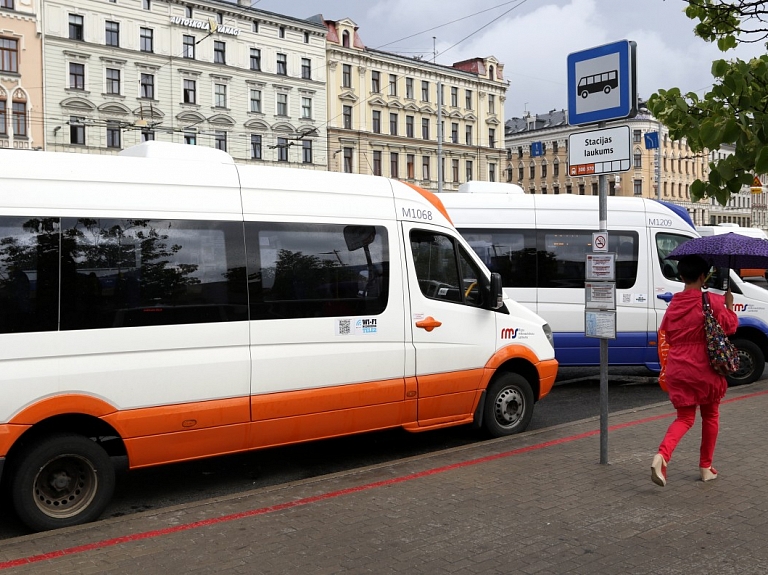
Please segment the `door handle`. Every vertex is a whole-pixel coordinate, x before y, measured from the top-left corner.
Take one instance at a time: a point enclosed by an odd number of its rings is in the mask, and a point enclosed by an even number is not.
[[[663,300],[667,303],[669,303],[674,295],[670,292],[666,292],[661,294],[657,294],[656,298]]]
[[[416,327],[422,328],[426,330],[427,332],[431,332],[434,328],[439,327],[443,324],[430,316],[429,316],[422,320],[415,323]]]

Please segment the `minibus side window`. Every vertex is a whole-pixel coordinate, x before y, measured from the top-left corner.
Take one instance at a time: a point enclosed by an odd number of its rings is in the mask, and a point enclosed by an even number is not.
[[[491,271],[501,274],[503,287],[536,287],[537,268],[536,235],[535,230],[461,229],[461,233],[475,252]]]
[[[615,265],[616,289],[629,289],[634,286],[637,278],[638,260],[638,233],[629,231],[609,231],[608,251],[615,253]]]
[[[96,218],[62,218],[61,297],[61,330],[68,330],[241,321],[247,320],[247,300],[242,223],[228,222]]]
[[[421,291],[427,298],[476,306],[482,305],[483,284],[487,283],[484,275],[472,260],[451,237],[429,231],[413,230],[410,234],[411,247],[416,274]]]
[[[682,281],[679,276],[677,268],[677,261],[664,259],[668,255],[679,245],[691,239],[689,236],[662,232],[656,234],[656,242],[658,257],[658,262],[663,276],[667,279],[674,281]]]
[[[254,222],[245,222],[247,265],[251,320],[258,320],[369,315],[381,314],[387,307],[389,288],[389,257],[387,228],[380,226],[368,226],[325,224]]]
[[[59,228],[59,218],[27,217],[0,217],[0,333],[55,331],[58,327]]]

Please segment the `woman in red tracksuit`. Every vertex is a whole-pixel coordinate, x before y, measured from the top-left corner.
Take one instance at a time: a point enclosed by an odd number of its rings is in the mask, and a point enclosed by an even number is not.
[[[668,429],[652,462],[652,481],[658,485],[666,486],[666,469],[676,446],[694,423],[696,407],[700,408],[702,420],[702,431],[699,468],[702,481],[716,480],[717,472],[711,465],[719,428],[719,404],[727,389],[727,383],[724,377],[716,373],[710,366],[705,337],[702,292],[710,266],[704,259],[698,256],[686,256],[678,261],[678,272],[685,283],[684,290],[674,295],[664,316],[659,330],[664,332],[669,345],[669,350],[665,372],[669,397],[677,412],[677,417]],[[726,333],[730,335],[736,331],[738,320],[733,308],[733,296],[729,289],[724,296],[708,292],[709,303],[715,317]]]

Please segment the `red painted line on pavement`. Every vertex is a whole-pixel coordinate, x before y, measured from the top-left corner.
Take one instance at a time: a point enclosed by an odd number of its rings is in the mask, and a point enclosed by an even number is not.
[[[385,480],[274,505],[172,527],[128,535],[41,554],[20,558],[0,563],[0,570],[41,562],[94,550],[186,531],[208,526],[271,513],[307,505],[321,501],[377,488],[389,486],[462,468],[476,465],[591,437],[600,434],[599,429],[586,432],[504,452]],[[674,417],[677,413],[672,412],[609,426],[609,432],[664,419]],[[768,394],[768,390],[725,400],[721,403],[729,403]]]

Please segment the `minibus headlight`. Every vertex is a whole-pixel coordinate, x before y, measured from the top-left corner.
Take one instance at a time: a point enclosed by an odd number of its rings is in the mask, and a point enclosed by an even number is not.
[[[552,347],[554,348],[554,341],[552,331],[548,323],[543,324],[543,330],[546,337]]]

